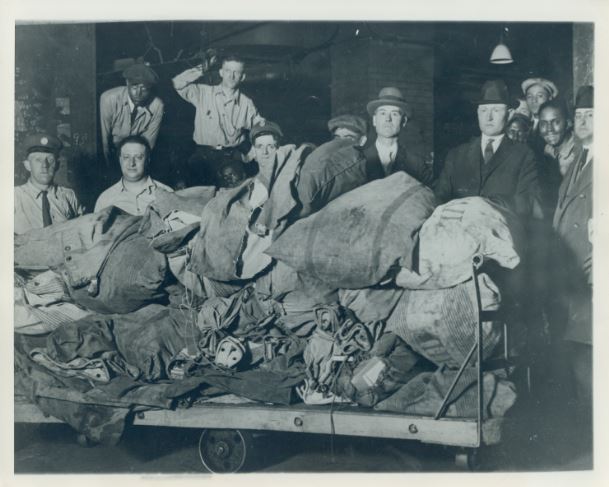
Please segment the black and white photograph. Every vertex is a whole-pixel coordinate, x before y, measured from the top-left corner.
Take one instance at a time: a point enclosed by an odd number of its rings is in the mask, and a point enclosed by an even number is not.
[[[597,398],[605,377],[593,363],[602,320],[597,241],[605,232],[601,185],[594,184],[594,132],[603,129],[593,111],[602,95],[600,47],[607,8],[584,0],[582,13],[487,15],[467,9],[455,18],[429,7],[427,16],[411,15],[404,4],[392,15],[288,15],[206,15],[205,8],[190,6],[191,16],[176,14],[97,17],[94,12],[49,18],[32,10],[9,20],[14,47],[1,51],[10,68],[2,132],[7,150],[5,188],[13,197],[12,233],[7,213],[3,261],[12,264],[13,286],[5,285],[7,372],[4,393],[14,414],[9,421],[12,479],[41,474],[451,473],[585,473],[592,486],[603,463],[598,445],[605,429]]]

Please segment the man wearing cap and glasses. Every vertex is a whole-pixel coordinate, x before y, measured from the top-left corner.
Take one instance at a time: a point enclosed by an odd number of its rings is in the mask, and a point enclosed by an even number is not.
[[[502,80],[486,81],[482,88],[481,97],[476,101],[479,126],[481,135],[449,152],[434,191],[440,204],[454,199],[472,196],[482,196],[501,203],[521,215],[530,216],[534,209],[539,210],[537,165],[534,154],[529,147],[511,140],[504,135],[508,116],[508,107],[514,106],[509,96],[507,87]]]
[[[426,185],[430,185],[433,179],[433,172],[431,166],[423,161],[412,156],[398,140],[400,132],[406,125],[412,114],[410,109],[400,90],[394,87],[386,87],[380,90],[379,97],[367,103],[367,110],[371,117],[377,136],[374,142],[364,149],[364,154],[371,165],[376,167],[377,177],[384,177],[399,171],[403,171]]]
[[[25,141],[26,159],[22,162],[29,174],[29,180],[23,185],[15,187],[14,228],[14,233],[22,234],[32,229],[41,228],[77,217],[83,214],[84,210],[72,189],[56,185],[53,180],[59,165],[59,152],[62,145],[59,139],[48,134],[44,133],[28,136]]]
[[[108,164],[112,163],[115,155],[116,146],[121,140],[130,135],[140,135],[146,138],[151,148],[155,146],[164,112],[164,105],[161,99],[153,94],[153,90],[158,81],[158,75],[147,64],[139,63],[131,66],[123,71],[123,76],[126,81],[126,86],[115,87],[102,93],[100,100],[100,112],[102,143],[104,155]]]
[[[213,58],[200,65],[182,72],[173,78],[173,84],[179,96],[196,107],[194,125],[193,140],[197,146],[194,153],[188,160],[189,178],[188,184],[216,184],[216,173],[225,159],[248,154],[250,149],[246,136],[255,124],[264,122],[251,99],[240,91],[239,86],[245,79],[245,65],[242,59],[232,55],[223,59],[219,72],[222,83],[213,86],[195,82],[206,73],[214,62]]]

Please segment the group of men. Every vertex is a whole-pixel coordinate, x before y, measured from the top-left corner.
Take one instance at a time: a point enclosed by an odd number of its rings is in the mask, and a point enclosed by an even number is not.
[[[366,106],[376,137],[368,141],[368,121],[356,115],[341,115],[327,122],[333,139],[315,149],[303,163],[296,188],[301,202],[301,217],[319,209],[337,195],[370,181],[402,170],[433,189],[439,203],[470,196],[482,196],[498,203],[528,221],[546,222],[567,258],[561,264],[569,269],[571,282],[581,275],[577,286],[569,291],[567,306],[568,321],[564,337],[572,346],[572,362],[579,393],[589,405],[591,398],[591,360],[592,354],[591,299],[593,114],[593,87],[579,87],[572,117],[554,82],[541,78],[531,78],[522,83],[523,99],[518,103],[502,80],[490,80],[483,84],[476,106],[480,136],[449,151],[436,181],[431,165],[404,146],[399,136],[413,114],[399,88],[386,87]],[[240,91],[240,85],[245,79],[245,63],[237,57],[226,57],[219,67],[220,84],[212,86],[197,81],[211,68],[208,63],[187,70],[173,78],[173,87],[182,98],[195,106],[193,139],[197,148],[188,161],[188,186],[216,184],[220,187],[233,187],[260,170],[260,164],[274,158],[283,138],[281,127],[261,116],[252,100]],[[158,77],[148,65],[136,64],[123,72],[127,85],[108,90],[101,95],[100,106],[102,145],[107,160],[119,159],[122,178],[98,197],[95,211],[114,204],[130,214],[141,215],[159,188],[172,190],[149,176],[149,162],[163,118],[163,102],[153,93]],[[73,191],[53,184],[61,142],[50,134],[39,134],[27,138],[25,167],[30,174],[29,182],[15,189],[15,232],[20,233],[81,215],[83,211]],[[358,157],[340,157],[343,150],[352,154],[355,147]]]

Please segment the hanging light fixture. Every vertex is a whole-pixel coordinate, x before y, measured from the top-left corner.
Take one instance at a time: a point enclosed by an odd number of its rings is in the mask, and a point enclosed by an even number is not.
[[[495,64],[510,64],[514,62],[509,49],[504,41],[504,30],[506,34],[509,28],[505,27],[501,31],[499,44],[497,44],[492,53],[490,57],[490,63]]]

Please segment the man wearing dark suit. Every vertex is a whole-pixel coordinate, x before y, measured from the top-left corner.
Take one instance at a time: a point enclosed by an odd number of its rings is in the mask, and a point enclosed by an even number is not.
[[[578,437],[588,441],[586,448],[591,449],[592,405],[592,220],[593,134],[593,86],[583,86],[578,90],[575,107],[574,132],[583,149],[579,158],[571,165],[566,173],[559,189],[557,206],[554,216],[553,225],[562,251],[560,266],[564,273],[562,279],[564,294],[558,298],[566,306],[565,315],[566,319],[563,338],[566,345],[565,358],[570,366],[575,386],[575,417],[578,429]]]
[[[520,215],[527,217],[532,215],[539,216],[541,212],[538,200],[538,179],[537,166],[534,154],[528,146],[511,140],[504,135],[508,116],[508,107],[513,106],[505,84],[502,80],[486,81],[482,88],[481,96],[477,103],[478,118],[481,135],[449,152],[434,191],[440,204],[454,199],[472,196],[481,196],[500,203]]]
[[[431,165],[425,163],[423,159],[415,156],[407,150],[405,146],[398,141],[399,133],[406,125],[411,115],[411,110],[399,89],[392,87],[387,87],[380,90],[379,97],[367,103],[367,110],[370,115],[377,134],[375,142],[364,148],[363,152],[368,164],[371,179],[382,178],[398,171],[403,171],[425,184],[429,186],[433,179],[433,173]]]

